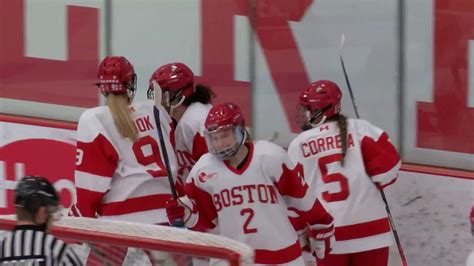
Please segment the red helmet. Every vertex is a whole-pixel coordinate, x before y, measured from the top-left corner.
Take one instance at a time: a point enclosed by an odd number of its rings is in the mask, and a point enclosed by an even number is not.
[[[206,127],[205,135],[208,147],[210,152],[213,153],[223,160],[227,160],[235,155],[246,140],[247,134],[245,127],[245,121],[242,113],[239,107],[232,103],[224,103],[212,107],[209,112],[205,121],[205,129]],[[215,136],[226,130],[228,133],[231,129],[233,134],[232,142],[227,141],[227,144],[223,145],[221,138],[229,139],[229,134],[218,137]]]
[[[299,101],[299,105],[306,113],[304,121],[296,121],[300,124],[301,122],[306,123],[310,122],[310,124],[312,120],[319,120],[318,118],[322,118],[321,124],[327,119],[332,117],[340,113],[341,109],[341,102],[342,94],[337,84],[331,81],[327,80],[320,80],[310,84],[310,86],[303,91],[300,95]]]
[[[167,93],[169,94],[169,99],[168,99],[170,103],[182,96],[188,97],[192,95],[195,90],[194,79],[194,75],[192,71],[188,66],[183,63],[176,62],[164,65],[158,68],[152,75],[149,81],[149,87],[148,94],[150,98],[155,88],[154,83],[158,84],[164,94]]]
[[[211,131],[217,128],[223,127],[234,126],[244,126],[245,122],[243,115],[240,108],[236,105],[232,103],[225,103],[214,106],[211,108],[205,121],[205,128]]]
[[[103,59],[99,66],[98,73],[99,82],[97,84],[102,94],[106,94],[111,93],[120,94],[131,93],[132,97],[136,89],[136,76],[133,65],[123,56],[108,56]]]

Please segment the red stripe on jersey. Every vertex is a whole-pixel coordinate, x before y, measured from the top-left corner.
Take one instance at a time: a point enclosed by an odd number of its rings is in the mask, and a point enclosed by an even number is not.
[[[185,195],[183,182],[182,181],[180,177],[179,176],[176,178],[175,185],[175,189],[178,196],[179,197],[181,197]]]
[[[281,264],[290,262],[296,259],[302,255],[302,251],[298,240],[296,243],[290,246],[283,249],[275,250],[255,249],[255,263],[262,264]]]
[[[311,225],[318,224],[323,224],[328,225],[332,223],[333,221],[333,217],[326,210],[318,199],[316,199],[311,209],[305,212],[304,211],[304,216],[309,224]]]
[[[310,210],[304,212],[291,207],[287,209],[297,213],[299,215],[296,217],[288,217],[295,230],[298,231],[303,229],[309,225],[325,225],[329,226],[327,231],[329,232],[333,230],[333,226],[330,226],[333,222],[333,217],[326,210],[322,205],[318,199],[316,199],[315,203]],[[322,230],[323,234],[326,231]]]
[[[85,217],[96,217],[96,213],[98,210],[101,203],[102,198],[105,193],[106,192],[97,192],[84,189],[77,187],[76,186],[77,202],[76,207],[77,207],[81,215]]]
[[[369,137],[363,137],[361,144],[361,149],[364,162],[365,168],[369,176],[373,176],[385,173],[387,172],[397,165],[400,160],[398,153],[395,148],[390,142],[387,133],[383,132],[377,141],[375,141]]]
[[[124,201],[108,203],[104,203],[99,209],[98,213],[102,216],[107,216],[128,214],[138,212],[165,208],[165,203],[173,196],[170,194],[159,194],[153,195],[139,197],[135,198],[131,198]]]
[[[117,152],[113,146],[106,137],[100,134],[91,142],[85,142],[77,141],[77,152],[78,156],[82,156],[82,160],[81,160],[79,165],[76,165],[76,169],[80,171],[105,177],[112,177],[116,169],[117,163],[119,156]],[[82,150],[82,155],[81,152],[78,150]]]
[[[295,230],[295,231],[299,231],[306,228],[307,227],[307,223],[305,219],[299,215],[295,217],[289,216],[288,217],[290,222]],[[293,208],[287,208],[290,210],[296,210]],[[300,213],[299,211],[295,211],[296,213]]]
[[[336,226],[335,231],[335,236],[337,241],[349,240],[354,239],[372,236],[380,234],[389,232],[391,231],[388,219],[386,217],[381,219],[375,220],[368,222],[350,225],[344,226]]]
[[[198,215],[198,220],[195,226],[191,229],[197,231],[205,231],[216,227],[212,221],[217,217],[217,213],[216,208],[212,199],[211,195],[197,187],[193,178],[191,183],[186,183],[184,188],[186,195],[190,198],[194,205],[193,208],[193,213]]]
[[[308,185],[304,182],[303,175],[303,166],[298,163],[294,169],[289,169],[284,163],[282,166],[282,173],[276,185],[279,191],[282,196],[290,196],[296,198],[302,198],[305,196],[308,189]]]
[[[198,161],[200,157],[208,152],[208,149],[207,144],[205,138],[198,133],[197,132],[193,139],[192,150],[192,157],[195,162]]]

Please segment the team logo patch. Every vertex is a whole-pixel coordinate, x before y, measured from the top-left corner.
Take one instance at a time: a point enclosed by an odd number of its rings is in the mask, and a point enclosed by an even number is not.
[[[203,183],[204,183],[208,180],[216,176],[217,174],[216,172],[208,174],[204,173],[206,172],[201,172],[198,176],[198,180]]]

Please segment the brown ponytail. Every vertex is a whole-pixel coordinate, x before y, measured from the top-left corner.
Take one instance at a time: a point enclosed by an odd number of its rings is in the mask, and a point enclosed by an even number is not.
[[[133,119],[132,115],[132,111],[129,106],[129,100],[127,94],[113,94],[111,93],[107,95],[107,105],[112,115],[115,124],[120,134],[124,137],[129,138],[132,142],[136,142],[138,139],[138,131]]]
[[[340,130],[340,137],[342,145],[342,157],[340,161],[342,165],[343,167],[346,153],[348,148],[348,144],[347,125],[347,119],[344,115],[340,114],[337,117],[337,123]]]
[[[183,100],[183,105],[188,106],[195,102],[199,102],[203,104],[208,104],[212,102],[212,98],[216,96],[212,89],[202,84],[197,84],[195,90],[195,92],[190,96],[185,98],[184,102]]]

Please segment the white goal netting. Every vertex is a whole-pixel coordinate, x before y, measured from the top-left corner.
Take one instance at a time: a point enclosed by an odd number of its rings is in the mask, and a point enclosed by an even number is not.
[[[151,225],[128,222],[103,220],[87,218],[66,217],[55,223],[51,232],[58,237],[72,243],[79,256],[89,265],[203,265],[253,265],[253,250],[247,245],[225,237],[197,232],[185,229],[156,225]],[[0,217],[0,230],[11,230],[15,224],[14,217]]]

